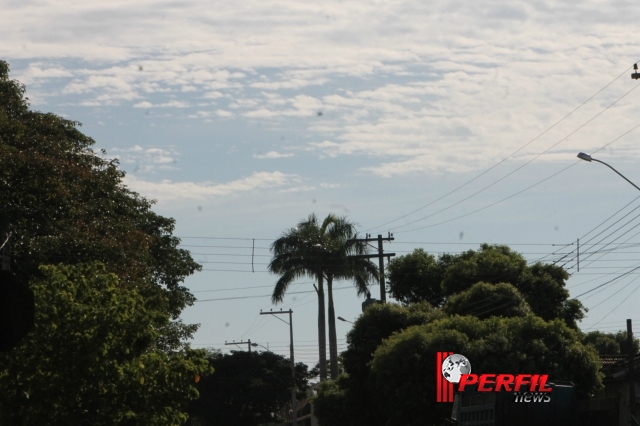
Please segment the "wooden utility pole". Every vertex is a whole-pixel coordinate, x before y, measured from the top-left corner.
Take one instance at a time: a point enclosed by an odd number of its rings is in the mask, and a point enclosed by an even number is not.
[[[389,257],[395,256],[395,253],[384,253],[383,246],[383,241],[394,241],[393,233],[388,233],[388,237],[384,238],[379,234],[376,239],[372,239],[370,234],[367,234],[365,239],[355,239],[349,241],[362,242],[367,242],[378,241],[378,254],[360,255],[349,256],[355,258],[367,258],[369,259],[378,257],[379,261],[379,272],[380,294],[380,299],[383,303],[386,302],[386,289],[385,285],[384,262],[384,257],[391,258]]]
[[[267,312],[260,312],[260,315],[268,315],[289,314],[289,323],[287,323],[290,328],[290,357],[292,377],[292,426],[297,426],[297,408],[296,385],[295,367],[294,356],[294,347],[292,318],[293,310],[284,311],[280,310],[275,312],[271,311]],[[282,320],[281,321],[286,323],[286,321]]]
[[[238,346],[241,344],[247,344],[248,346],[248,352],[250,353],[252,352],[251,347],[251,341],[249,338],[248,341],[244,342],[246,341],[234,342],[236,341],[230,342],[226,342],[225,340],[225,345],[234,345]]]

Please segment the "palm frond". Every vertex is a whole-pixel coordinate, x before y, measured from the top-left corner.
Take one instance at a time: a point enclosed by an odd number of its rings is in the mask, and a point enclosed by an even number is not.
[[[286,291],[290,283],[299,278],[306,275],[306,271],[300,267],[295,269],[291,269],[284,273],[278,280],[275,285],[271,299],[272,303],[275,304],[281,303],[285,297]]]

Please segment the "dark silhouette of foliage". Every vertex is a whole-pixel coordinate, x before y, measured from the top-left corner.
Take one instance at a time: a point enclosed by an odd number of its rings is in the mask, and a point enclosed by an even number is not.
[[[268,351],[260,352],[251,352],[235,351],[227,355],[210,353],[208,359],[210,366],[215,370],[214,374],[202,377],[197,386],[200,397],[191,403],[188,409],[190,419],[187,425],[198,426],[255,426],[263,423],[278,421],[278,417],[272,417],[272,413],[276,414],[282,409],[290,407],[292,378],[290,361],[286,358]],[[306,396],[309,375],[306,364],[296,363],[296,382],[298,399],[302,401]]]

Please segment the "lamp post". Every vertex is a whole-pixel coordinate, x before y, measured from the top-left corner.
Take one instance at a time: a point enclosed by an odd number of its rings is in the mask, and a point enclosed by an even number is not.
[[[271,351],[270,350],[270,349],[260,344],[255,343],[251,343],[252,348],[253,347],[257,347],[259,346],[265,349],[269,352],[273,352]]]
[[[632,323],[631,319],[627,319],[627,333],[629,348],[629,358],[628,362],[629,368],[629,396],[630,424],[632,420],[637,425],[638,423],[634,415],[635,415],[636,396],[635,387],[634,361],[633,338]],[[591,162],[594,161],[603,164],[611,169],[637,189],[640,190],[640,188],[611,166],[603,161],[594,158],[586,153],[580,152],[577,157],[585,161]],[[637,65],[634,65],[634,69],[637,69]]]
[[[347,320],[340,316],[338,316],[337,319],[344,322],[349,322],[347,323],[355,324],[352,322]]]
[[[579,158],[585,161],[591,162],[592,161],[598,162],[607,166],[637,189],[640,190],[640,188],[611,166],[608,164],[600,160],[598,160],[585,153],[581,152],[576,156]]]

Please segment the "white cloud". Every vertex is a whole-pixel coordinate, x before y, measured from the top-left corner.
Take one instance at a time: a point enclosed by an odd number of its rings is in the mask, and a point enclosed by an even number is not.
[[[134,2],[100,0],[62,9],[54,0],[44,0],[36,4],[15,2],[3,9],[0,28],[0,48],[7,59],[30,63],[16,76],[36,86],[47,81],[63,81],[62,95],[79,97],[78,104],[88,106],[131,104],[138,108],[180,108],[196,104],[201,98],[215,100],[217,108],[201,118],[216,120],[232,117],[281,123],[291,119],[307,130],[307,148],[322,156],[358,155],[379,159],[379,165],[362,169],[387,176],[404,173],[458,171],[482,168],[513,151],[591,95],[637,59],[635,14],[629,2],[581,2],[569,5],[522,1],[503,4],[485,0],[465,4],[441,0],[427,4],[405,0],[365,4],[332,0],[316,4],[276,0],[276,4],[254,0],[220,5],[198,0],[176,4],[150,0]],[[591,149],[613,138],[634,119],[631,96],[578,137],[563,142],[561,148]],[[587,119],[630,85],[626,76],[593,102],[522,154],[534,155]],[[540,160],[555,161],[556,155],[551,153]],[[74,61],[86,64],[78,68],[67,64]],[[153,104],[146,94],[154,92]],[[322,112],[322,119],[311,120]]]
[[[172,148],[144,147],[135,144],[132,148],[115,148],[110,150],[110,154],[114,155],[116,158],[120,159],[121,163],[134,166],[135,173],[151,173],[160,170],[176,170],[176,165],[178,161],[179,152]]]
[[[201,182],[174,182],[167,180],[159,182],[152,182],[140,179],[130,174],[126,176],[124,182],[128,187],[144,196],[161,202],[181,200],[208,200],[250,192],[259,189],[282,187],[300,181],[297,176],[276,171],[274,172],[256,172],[247,177],[225,183]],[[296,190],[295,187],[289,190]]]
[[[189,106],[189,104],[185,102],[179,101],[175,101],[165,102],[166,103],[153,104],[147,101],[145,101],[132,105],[136,108],[171,108],[169,107],[176,108],[184,108]]]
[[[254,154],[253,157],[255,158],[262,159],[266,159],[285,158],[292,157],[295,155],[292,153],[281,153],[274,151],[270,151],[265,154]]]
[[[253,83],[250,84],[250,87],[267,90],[297,89],[313,85],[321,85],[327,82],[329,80],[325,78],[317,79],[308,79],[293,78],[288,80],[283,81],[271,82],[262,81]]]
[[[229,111],[219,109],[215,111],[215,112],[218,117],[233,117],[235,114]]]
[[[284,193],[308,192],[316,189],[314,186],[306,185],[301,185],[303,186],[298,186],[280,190],[277,192]]]

